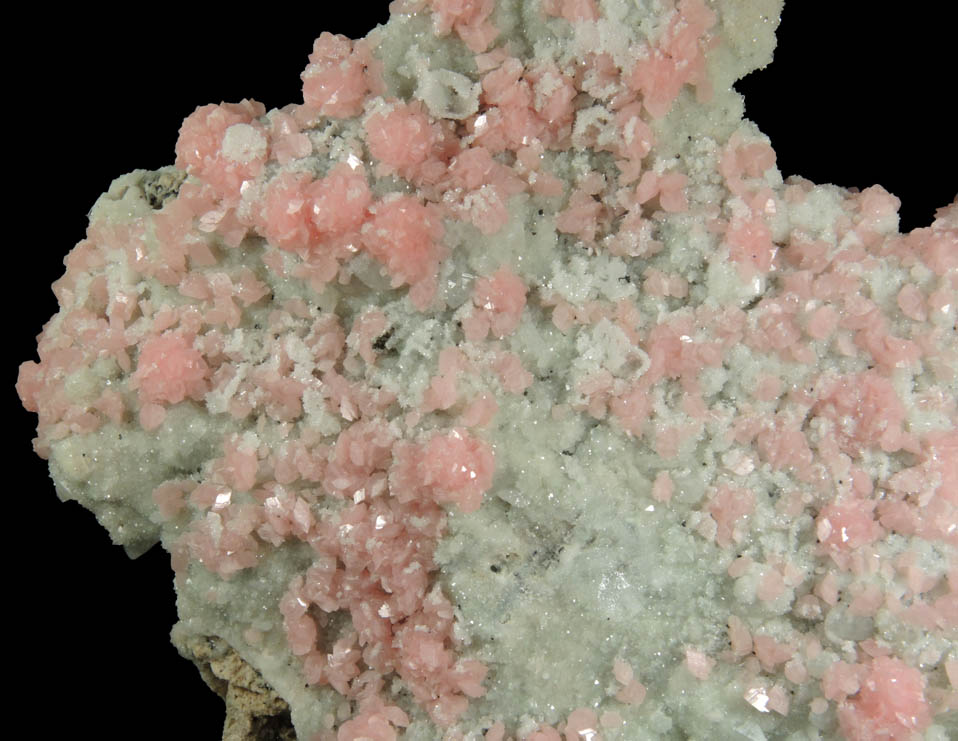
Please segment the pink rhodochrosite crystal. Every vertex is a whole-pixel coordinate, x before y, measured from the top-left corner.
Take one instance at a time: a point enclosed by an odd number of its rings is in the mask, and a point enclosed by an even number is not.
[[[172,563],[179,615],[172,641],[228,702],[225,738],[294,737],[307,741],[633,741],[639,739],[948,739],[958,729],[958,202],[939,208],[929,226],[900,232],[898,198],[881,186],[847,189],[782,174],[777,150],[744,113],[733,82],[770,62],[781,0],[393,0],[390,20],[361,39],[324,31],[304,53],[299,98],[279,110],[251,99],[200,105],[182,121],[170,167],[124,175],[98,200],[54,290],[60,309],[39,335],[37,358],[21,364],[16,391],[38,421],[34,449],[49,465],[59,496],[85,505],[132,556],[161,543]]]

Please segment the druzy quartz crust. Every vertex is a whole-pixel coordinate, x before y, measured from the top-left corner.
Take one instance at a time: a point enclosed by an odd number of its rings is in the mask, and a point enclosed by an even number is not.
[[[393,2],[390,22],[358,42],[326,32],[317,39],[302,78],[303,103],[269,111],[253,100],[201,106],[182,123],[173,167],[124,175],[100,198],[55,290],[61,308],[40,337],[39,360],[21,365],[17,391],[39,420],[35,450],[48,460],[60,498],[80,500],[133,556],[160,542],[172,558],[180,617],[173,639],[182,652],[208,639],[252,670],[286,706],[299,739],[696,738],[719,730],[729,738],[947,738],[955,729],[958,507],[955,303],[958,286],[957,206],[940,209],[931,227],[898,233],[898,200],[878,185],[858,192],[780,176],[770,142],[746,119],[731,82],[769,61],[780,7],[775,2],[450,1]]]

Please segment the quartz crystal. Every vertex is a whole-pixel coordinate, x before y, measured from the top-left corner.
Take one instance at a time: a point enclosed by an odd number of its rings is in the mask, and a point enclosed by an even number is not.
[[[177,613],[172,642],[228,704],[224,738],[600,741],[644,739],[946,739],[958,734],[958,205],[946,192],[928,227],[900,229],[898,198],[880,185],[824,186],[789,173],[731,85],[770,62],[782,6],[772,0],[394,0],[389,21],[358,40],[328,30],[315,39],[291,105],[236,96],[186,112],[169,165],[123,175],[99,198],[54,290],[60,308],[39,337],[38,356],[21,364],[16,391],[39,421],[33,450],[48,463],[58,496],[87,508],[128,554],[173,570]],[[136,652],[165,594],[82,569],[64,541],[55,577],[125,594],[103,659]],[[90,640],[66,618],[78,604],[52,606],[61,641]],[[780,95],[801,116],[814,81]],[[106,707],[95,725],[114,727]]]

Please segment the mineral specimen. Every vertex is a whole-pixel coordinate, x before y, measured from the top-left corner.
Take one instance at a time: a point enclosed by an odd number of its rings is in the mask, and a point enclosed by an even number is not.
[[[301,82],[303,103],[272,110],[250,99],[199,107],[182,122],[173,166],[123,176],[101,197],[54,290],[61,308],[39,339],[39,361],[21,365],[17,391],[40,420],[34,449],[48,461],[60,498],[80,501],[134,557],[160,541],[173,561],[179,615],[173,640],[229,703],[227,735],[280,734],[285,710],[300,739],[470,739],[818,738],[946,738],[955,733],[958,677],[958,380],[958,204],[940,210],[931,227],[898,233],[898,199],[877,185],[857,192],[781,175],[768,140],[746,119],[732,82],[770,60],[780,6],[776,1],[396,0],[390,22],[359,42],[326,32],[316,40]]]

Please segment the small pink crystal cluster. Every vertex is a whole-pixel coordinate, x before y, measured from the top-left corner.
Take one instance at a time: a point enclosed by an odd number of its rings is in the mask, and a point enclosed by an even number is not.
[[[62,310],[39,338],[39,361],[22,364],[17,388],[25,406],[40,416],[35,451],[45,458],[59,441],[110,425],[160,430],[174,406],[203,406],[230,422],[202,476],[156,481],[152,498],[159,517],[178,533],[171,551],[178,580],[201,568],[226,580],[259,564],[266,552],[300,542],[311,548],[312,564],[290,581],[277,607],[288,646],[306,685],[329,686],[350,703],[318,739],[392,741],[411,720],[388,685],[397,676],[420,708],[453,739],[471,700],[483,697],[487,666],[465,655],[455,633],[456,611],[436,580],[435,548],[445,532],[448,509],[475,513],[494,484],[495,456],[487,435],[503,395],[522,395],[537,379],[506,344],[535,303],[560,333],[613,326],[643,370],[629,375],[612,362],[575,381],[571,402],[554,404],[555,419],[575,413],[609,424],[667,462],[711,434],[751,453],[728,458],[689,527],[730,557],[729,579],[753,579],[759,604],[791,599],[793,613],[812,622],[840,608],[949,636],[958,628],[958,438],[954,386],[958,365],[954,321],[958,290],[958,204],[942,210],[931,228],[896,234],[897,200],[878,186],[843,196],[830,241],[797,228],[776,237],[775,216],[812,198],[813,184],[797,178],[773,187],[774,150],[762,139],[737,132],[717,148],[715,176],[725,189],[726,204],[696,198],[682,160],[655,168],[656,126],[690,85],[701,102],[711,96],[706,57],[720,42],[717,11],[703,0],[668,1],[656,36],[631,51],[629,65],[600,47],[569,64],[515,57],[494,23],[495,0],[396,0],[393,13],[429,16],[436,36],[458,38],[478,73],[478,110],[462,118],[437,117],[426,100],[391,97],[373,41],[321,34],[303,74],[303,104],[269,112],[256,101],[203,106],[185,119],[176,146],[176,166],[191,176],[161,208],[126,222],[99,219],[66,259],[67,273],[53,286]],[[329,288],[348,290],[363,258],[382,271],[384,295],[404,295],[423,317],[444,315],[440,271],[454,248],[446,233],[454,222],[495,241],[511,221],[510,199],[523,193],[554,212],[556,230],[590,254],[601,253],[631,261],[643,295],[661,299],[659,315],[643,314],[632,299],[574,301],[507,264],[476,277],[453,343],[441,348],[434,373],[416,403],[374,379],[395,321],[375,301],[348,316],[316,299]],[[752,707],[788,718],[796,689],[814,696],[804,713],[835,709],[841,734],[853,740],[911,738],[958,704],[958,654],[943,662],[945,682],[874,635],[859,641],[817,677],[809,669],[823,650],[817,627],[773,636],[731,605],[726,650],[689,646],[680,660],[693,679],[706,683],[719,664],[734,666]],[[664,219],[692,214],[744,284],[774,285],[753,305],[689,300],[693,287],[684,273],[650,261],[666,248],[657,231]],[[598,739],[623,725],[623,714],[647,700],[640,669],[619,658],[602,679],[613,683],[608,708],[566,708],[565,721],[519,732],[516,717],[486,723],[485,741]],[[804,518],[814,519],[818,566],[810,573],[783,554],[745,555],[762,494],[741,481],[759,465],[789,478],[773,510],[783,533]],[[719,400],[702,380],[742,345],[773,368],[787,366],[802,382],[786,383],[772,371],[758,377],[750,398]],[[542,21],[587,30],[602,20],[596,0],[537,0]],[[583,169],[568,181],[549,170],[547,154],[572,148],[608,154],[619,174]],[[879,545],[893,533],[941,545],[951,558],[945,575],[925,573],[912,547],[890,556]],[[915,276],[886,301],[868,290],[868,275],[891,260]],[[69,379],[107,358],[119,380],[78,398]],[[315,133],[330,122],[353,127],[353,150],[334,153]],[[668,507],[677,487],[668,471],[656,475],[649,497]],[[906,391],[895,379],[921,363],[935,383]],[[887,476],[869,463],[880,452],[905,462]],[[278,297],[275,285],[301,284],[301,295]],[[916,424],[909,408],[945,423]],[[825,354],[867,364],[818,362]],[[585,101],[602,102],[602,116],[588,113]],[[677,389],[670,407],[662,406],[665,387]],[[347,629],[331,618],[348,614]]]

